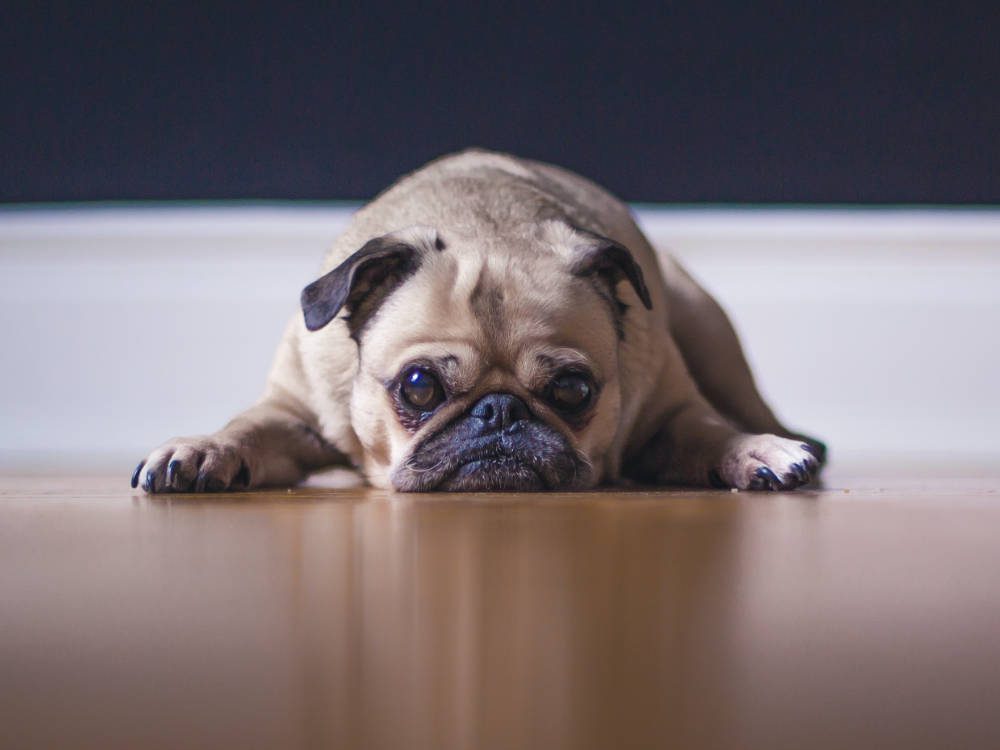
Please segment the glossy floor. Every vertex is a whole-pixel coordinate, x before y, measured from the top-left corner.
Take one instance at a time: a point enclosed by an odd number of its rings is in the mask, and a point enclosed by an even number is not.
[[[367,490],[302,489],[211,497],[148,497],[127,488],[125,477],[0,478],[0,746],[7,748],[648,748],[653,747],[774,748],[1000,747],[1000,469],[898,467],[869,472],[832,469],[825,490],[771,496],[695,491],[486,496],[402,496]]]

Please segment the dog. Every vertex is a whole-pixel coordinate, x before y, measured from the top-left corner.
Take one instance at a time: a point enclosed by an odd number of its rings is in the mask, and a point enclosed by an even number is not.
[[[140,462],[130,481],[150,493],[224,491],[296,484],[313,471],[337,465],[357,467],[372,486],[400,491],[510,491],[583,490],[618,481],[758,490],[789,490],[814,480],[825,458],[824,444],[783,427],[758,392],[734,330],[721,308],[671,257],[656,254],[624,204],[593,182],[557,166],[476,149],[439,158],[401,179],[357,212],[326,258],[324,274],[301,292],[301,310],[283,335],[262,399],[213,435],[169,440]]]

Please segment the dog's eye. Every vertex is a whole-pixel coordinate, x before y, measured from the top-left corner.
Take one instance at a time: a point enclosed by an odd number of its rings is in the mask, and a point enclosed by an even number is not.
[[[567,373],[556,377],[550,384],[548,399],[553,405],[562,410],[572,412],[581,411],[589,405],[592,399],[594,389],[589,379],[581,374],[573,373]]]
[[[439,405],[444,399],[443,389],[437,378],[427,369],[420,367],[411,367],[404,372],[401,387],[401,395],[407,405],[424,412],[431,411]]]

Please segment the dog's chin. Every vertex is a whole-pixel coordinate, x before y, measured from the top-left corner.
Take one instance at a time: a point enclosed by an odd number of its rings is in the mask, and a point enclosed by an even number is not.
[[[582,489],[593,484],[592,466],[555,428],[537,421],[524,421],[516,430],[483,433],[480,419],[460,417],[440,430],[424,438],[414,446],[409,456],[392,471],[391,480],[395,489],[404,492],[449,491],[472,492],[501,492]]]
[[[541,491],[547,489],[545,482],[539,474],[530,466],[512,457],[503,457],[473,460],[459,466],[457,470],[440,484],[438,489],[446,491],[477,492],[514,492]]]

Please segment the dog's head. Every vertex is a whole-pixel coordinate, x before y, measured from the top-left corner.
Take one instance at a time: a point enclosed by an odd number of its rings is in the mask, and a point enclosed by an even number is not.
[[[405,491],[436,490],[490,491],[586,488],[599,481],[602,459],[617,435],[621,405],[619,355],[627,304],[652,305],[640,269],[627,249],[612,240],[551,220],[519,234],[492,238],[445,234],[429,227],[413,227],[373,239],[301,293],[306,328],[317,331],[345,312],[334,325],[345,325],[359,347],[359,367],[353,383],[351,414],[353,427],[365,450],[366,470],[374,482]]]

